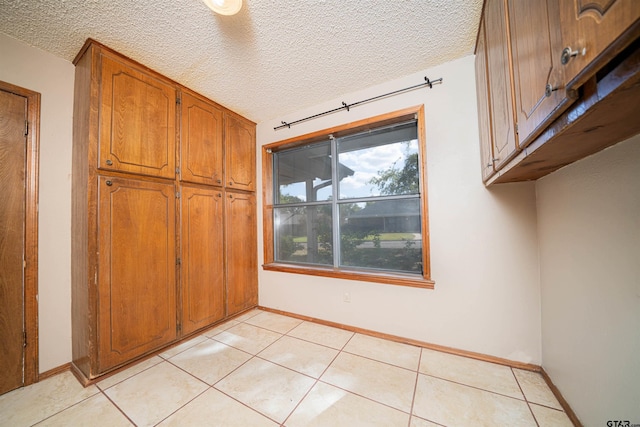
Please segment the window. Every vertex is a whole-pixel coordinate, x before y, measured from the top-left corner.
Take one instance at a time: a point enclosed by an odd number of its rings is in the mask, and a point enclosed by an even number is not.
[[[413,286],[433,287],[429,276],[426,195],[425,191],[424,152],[422,108],[415,108],[349,125],[264,146],[263,167],[265,191],[265,269],[347,278]]]

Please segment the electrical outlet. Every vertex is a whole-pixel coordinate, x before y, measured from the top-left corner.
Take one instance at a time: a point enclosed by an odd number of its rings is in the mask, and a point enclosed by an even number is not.
[[[345,292],[343,297],[343,301],[347,303],[350,303],[351,301],[351,296],[349,292]]]

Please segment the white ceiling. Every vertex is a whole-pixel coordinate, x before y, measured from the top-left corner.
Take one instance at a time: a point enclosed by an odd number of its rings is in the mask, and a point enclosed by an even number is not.
[[[126,0],[0,0],[0,31],[70,61],[74,58],[87,38],[92,38],[257,122],[278,117],[340,96],[344,94],[416,72],[472,53],[483,0],[246,0],[239,14],[231,17],[219,16],[210,11],[201,0],[138,1]]]

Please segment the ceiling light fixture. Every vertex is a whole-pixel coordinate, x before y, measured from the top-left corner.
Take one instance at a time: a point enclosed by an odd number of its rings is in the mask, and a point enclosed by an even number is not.
[[[233,15],[239,12],[242,7],[242,0],[202,0],[210,9],[216,13],[223,15]]]

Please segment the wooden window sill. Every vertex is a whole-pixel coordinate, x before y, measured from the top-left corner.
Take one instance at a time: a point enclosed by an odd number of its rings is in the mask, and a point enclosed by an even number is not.
[[[435,281],[423,277],[409,274],[386,272],[379,272],[363,271],[339,269],[330,267],[325,267],[276,263],[263,264],[263,269],[267,271],[274,271],[335,278],[379,283],[422,288],[429,289],[434,289]]]

